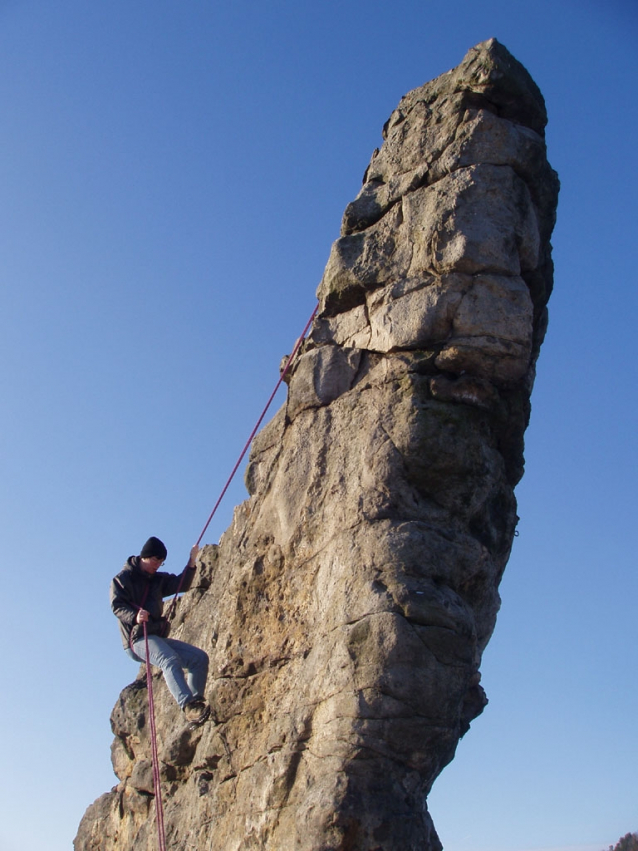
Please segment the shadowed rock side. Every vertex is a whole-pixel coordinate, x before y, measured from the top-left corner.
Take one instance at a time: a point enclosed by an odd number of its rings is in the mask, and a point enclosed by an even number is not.
[[[255,440],[246,477],[250,498],[236,509],[231,528],[201,555],[197,586],[183,599],[174,635],[202,645],[211,655],[210,699],[216,721],[188,733],[159,676],[155,679],[168,846],[173,851],[250,851],[404,851],[442,848],[425,806],[429,788],[486,702],[478,669],[499,608],[498,585],[509,555],[517,518],[513,489],[523,473],[523,443],[536,357],[544,334],[552,274],[549,239],[554,223],[558,182],[546,159],[543,131],[546,120],[543,98],[525,69],[495,39],[473,48],[459,67],[405,96],[385,126],[383,147],[374,153],[360,193],[345,211],[341,238],[334,244],[319,291],[320,313],[291,375],[287,403]],[[140,679],[124,690],[113,712],[113,765],[120,784],[88,808],[75,841],[75,851],[143,850],[156,847],[145,681]]]

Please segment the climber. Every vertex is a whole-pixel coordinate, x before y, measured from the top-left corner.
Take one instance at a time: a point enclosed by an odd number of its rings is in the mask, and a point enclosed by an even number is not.
[[[137,662],[146,662],[145,649],[144,624],[146,624],[150,663],[161,668],[167,687],[192,727],[205,723],[210,714],[210,708],[204,700],[209,658],[206,652],[190,644],[167,637],[169,621],[163,616],[163,598],[189,589],[195,573],[198,545],[193,546],[188,562],[181,576],[159,571],[167,555],[167,550],[162,541],[155,537],[149,537],[139,555],[129,557],[124,567],[112,580],[110,592],[111,607],[119,622],[122,639],[127,654]]]

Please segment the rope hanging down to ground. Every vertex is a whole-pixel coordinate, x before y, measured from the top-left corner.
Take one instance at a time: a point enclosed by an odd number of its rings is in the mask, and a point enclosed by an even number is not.
[[[158,755],[151,667],[149,660],[147,625],[143,622],[146,658],[146,669],[150,722],[150,729],[155,799],[156,818],[158,834],[158,851],[166,851],[166,845],[163,808],[161,792],[160,771]],[[317,313],[319,305],[317,305],[311,315],[295,345],[291,354],[268,400],[241,453],[195,544],[199,545],[257,432],[279,388],[290,368]],[[168,614],[168,621],[172,618],[178,596],[180,592],[186,572],[186,567],[180,578],[179,586],[171,603]]]
[[[153,785],[155,796],[155,805],[158,836],[158,851],[166,851],[166,846],[160,772],[157,745],[152,677],[152,667],[149,660],[149,651],[147,625],[145,621],[143,624],[145,647],[146,669],[147,686],[149,707],[151,748],[152,752],[153,780]]]

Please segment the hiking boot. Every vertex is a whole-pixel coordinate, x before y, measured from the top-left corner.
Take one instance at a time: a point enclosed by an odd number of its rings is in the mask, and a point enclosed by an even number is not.
[[[208,718],[210,714],[210,707],[201,699],[195,699],[184,707],[184,712],[186,719],[191,727],[195,727],[204,723]]]

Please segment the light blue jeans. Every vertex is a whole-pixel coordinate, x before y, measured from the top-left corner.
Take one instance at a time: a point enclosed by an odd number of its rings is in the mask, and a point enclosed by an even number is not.
[[[149,635],[148,640],[150,663],[161,669],[168,689],[182,710],[192,699],[203,699],[207,677],[209,660],[206,652],[192,645],[175,639],[165,638],[155,635]],[[145,642],[143,638],[133,643],[133,650],[126,648],[128,656],[138,662],[145,662]]]

